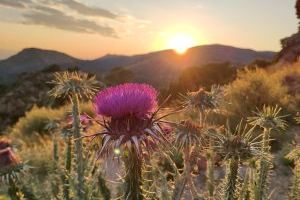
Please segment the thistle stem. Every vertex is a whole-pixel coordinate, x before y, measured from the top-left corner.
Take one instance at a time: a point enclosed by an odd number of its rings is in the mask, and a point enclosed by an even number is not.
[[[111,195],[110,191],[107,186],[104,177],[103,179],[101,172],[98,176],[98,186],[100,190],[100,192],[104,200],[109,200],[111,199]]]
[[[289,197],[290,200],[299,200],[300,198],[300,161],[297,161],[295,164],[294,171],[293,169],[293,174],[294,174],[291,188],[290,192]]]
[[[207,179],[208,179],[207,183],[207,187],[209,194],[210,197],[213,197],[214,195],[214,186],[215,182],[214,177],[214,167],[213,152],[211,148],[208,151],[209,156],[208,154],[207,159]]]
[[[64,184],[63,187],[63,199],[66,200],[70,200],[70,178],[72,159],[72,143],[71,136],[67,136],[66,145],[65,156],[66,154],[65,167],[65,173],[63,179]]]
[[[144,198],[142,190],[142,161],[138,154],[134,148],[135,147],[131,147],[131,149],[128,149],[128,154],[124,156],[124,160],[126,172],[125,180],[126,184],[125,196],[125,200],[143,200]]]
[[[73,131],[75,142],[75,149],[77,169],[77,193],[78,199],[82,200],[85,199],[84,177],[84,170],[83,155],[83,151],[81,135],[80,130],[80,122],[79,103],[78,97],[75,93],[72,98],[72,102],[73,106],[72,110],[73,124]]]
[[[265,127],[263,134],[263,141],[261,149],[262,153],[261,157],[259,161],[259,166],[258,170],[259,170],[257,175],[256,180],[254,195],[254,199],[257,200],[263,200],[268,198],[267,189],[268,178],[269,174],[270,164],[263,155],[265,154],[265,155],[270,153],[270,147],[269,143],[270,133],[270,129],[266,129]]]
[[[58,172],[58,164],[59,166],[58,162],[59,160],[58,149],[58,143],[56,135],[56,133],[52,133],[54,134],[53,137],[53,168],[55,172]],[[55,175],[53,182],[51,183],[52,187],[52,194],[54,199],[58,199],[59,191],[60,189],[58,184],[59,180],[57,179],[60,179],[56,176]]]
[[[185,176],[179,175],[175,182],[175,186],[172,197],[172,200],[180,200],[184,192],[185,186],[187,182],[187,180]]]
[[[11,199],[12,200],[22,200],[23,198],[23,196],[16,184],[14,179],[9,175],[8,179],[9,183],[8,194]]]
[[[172,200],[180,200],[184,192],[184,190],[186,186],[186,184],[188,184],[190,188],[190,191],[193,197],[195,198],[199,197],[199,196],[196,189],[194,184],[193,181],[191,173],[192,173],[192,167],[190,161],[191,161],[190,156],[190,149],[189,147],[185,147],[183,150],[184,158],[184,171],[183,176],[179,177],[179,178],[176,183],[174,192]]]
[[[223,200],[235,200],[236,198],[237,183],[239,164],[239,159],[235,157],[229,160],[229,163],[227,167],[227,173],[225,179],[224,185],[224,189]]]

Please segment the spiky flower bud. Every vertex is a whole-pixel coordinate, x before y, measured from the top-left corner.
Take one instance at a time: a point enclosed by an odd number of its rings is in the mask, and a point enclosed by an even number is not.
[[[238,181],[237,183],[238,178],[239,162],[243,160],[243,159],[247,159],[255,155],[260,155],[260,145],[258,141],[256,141],[260,138],[253,136],[253,128],[248,130],[247,126],[242,127],[242,120],[233,131],[228,124],[224,133],[216,133],[211,135],[216,139],[214,148],[218,154],[223,157],[227,164],[226,168],[227,172],[225,178],[223,182],[223,188],[221,196],[223,200],[235,200],[237,197],[237,193],[239,188],[237,187]]]
[[[95,93],[98,89],[98,82],[95,78],[95,76],[90,76],[86,73],[76,72],[64,72],[62,73],[55,73],[54,75],[54,79],[51,83],[55,86],[54,87],[50,92],[50,95],[56,98],[62,97],[66,97],[76,95],[80,98],[91,98]]]
[[[264,106],[262,110],[257,110],[255,113],[254,111],[255,115],[254,117],[249,117],[247,120],[249,123],[250,124],[254,126],[258,126],[267,129],[285,129],[287,126],[287,124],[285,120],[283,119],[287,116],[285,115],[280,115],[280,112],[283,110],[278,106],[276,105],[275,107],[269,106]]]
[[[185,121],[181,121],[176,127],[177,127],[176,132],[176,138],[175,143],[178,147],[180,149],[185,148],[189,148],[193,146],[202,145],[204,141],[204,137],[202,133],[203,128],[196,123],[190,120],[183,120]]]
[[[207,110],[213,110],[218,108],[219,106],[222,94],[222,90],[217,86],[213,86],[211,89],[211,91],[206,91],[202,88],[199,88],[199,90],[195,92],[189,92],[185,95],[182,95],[183,99],[183,106],[184,106],[193,110],[194,109],[199,110],[197,111],[203,112]]]

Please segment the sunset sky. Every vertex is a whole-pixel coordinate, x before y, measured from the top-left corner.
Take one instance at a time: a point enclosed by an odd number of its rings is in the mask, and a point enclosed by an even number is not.
[[[280,50],[279,40],[296,32],[297,28],[297,20],[295,15],[294,0],[159,0],[0,0],[0,59],[13,54],[24,48],[31,47],[58,50],[79,58],[90,59],[102,56],[108,53],[115,54],[136,54],[171,48],[173,43],[178,41],[178,35],[184,35],[184,42],[191,46],[196,45],[217,43],[261,50]]]

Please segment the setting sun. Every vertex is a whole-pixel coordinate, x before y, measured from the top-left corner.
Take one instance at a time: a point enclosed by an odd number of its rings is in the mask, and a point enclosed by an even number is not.
[[[180,33],[182,34],[177,34],[173,36],[171,36],[168,42],[168,48],[174,49],[177,53],[181,54],[185,53],[187,49],[191,47],[196,45],[197,44],[193,37],[187,34],[184,34]]]

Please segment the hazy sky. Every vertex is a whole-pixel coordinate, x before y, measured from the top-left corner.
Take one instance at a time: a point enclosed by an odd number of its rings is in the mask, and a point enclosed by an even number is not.
[[[279,40],[297,31],[297,22],[294,8],[295,0],[0,0],[0,59],[17,52],[26,47],[36,47],[46,49],[52,49],[64,52],[77,57],[90,59],[98,57],[108,53],[117,54],[135,54],[168,48],[168,42],[175,34],[182,33],[193,38],[196,44],[206,44],[217,43],[261,50],[280,50]]]

